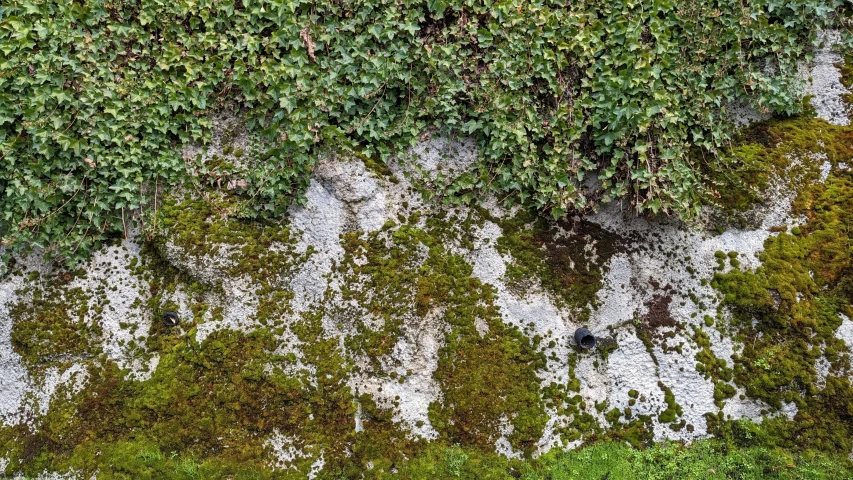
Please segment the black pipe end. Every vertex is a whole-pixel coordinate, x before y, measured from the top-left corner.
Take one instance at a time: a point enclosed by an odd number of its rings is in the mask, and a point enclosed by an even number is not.
[[[575,331],[574,337],[576,342],[581,348],[585,349],[589,349],[593,348],[596,344],[596,338],[588,329],[584,327],[580,327]]]
[[[174,327],[178,325],[179,321],[179,317],[177,313],[172,311],[168,311],[163,313],[162,320],[163,324],[167,327]]]

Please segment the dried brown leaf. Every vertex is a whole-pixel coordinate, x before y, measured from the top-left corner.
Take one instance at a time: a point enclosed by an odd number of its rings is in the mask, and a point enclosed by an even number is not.
[[[305,26],[300,33],[300,37],[303,41],[307,49],[308,55],[311,61],[316,61],[315,52],[316,44],[312,40],[309,30],[309,26]]]

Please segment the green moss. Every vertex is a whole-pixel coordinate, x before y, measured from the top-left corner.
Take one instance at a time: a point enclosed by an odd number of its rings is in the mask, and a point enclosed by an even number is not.
[[[614,408],[607,412],[605,418],[609,424],[613,425],[617,425],[619,421],[623,414],[621,410],[617,408]]]
[[[745,219],[738,215],[765,196],[773,172],[787,171],[788,187],[796,191],[802,185],[818,178],[819,172],[814,162],[792,162],[791,159],[800,158],[818,151],[824,153],[831,163],[853,159],[853,147],[850,128],[828,124],[823,120],[803,115],[798,117],[778,118],[754,124],[743,130],[723,160],[708,166],[706,174],[711,184],[711,191],[717,194],[709,201],[720,206],[737,221],[746,226]]]
[[[9,312],[12,322],[11,341],[14,349],[21,357],[31,374],[37,374],[49,365],[69,365],[73,362],[85,360],[97,356],[100,352],[97,341],[102,333],[97,320],[97,315],[90,315],[90,296],[80,288],[67,288],[66,283],[72,279],[71,273],[61,272],[47,280],[38,280],[38,276],[31,276],[30,287],[20,292],[22,300],[12,306]]]
[[[742,144],[732,148],[728,155],[723,158],[723,162],[719,162],[705,171],[712,185],[711,190],[713,198],[709,199],[711,203],[718,205],[727,212],[732,213],[743,211],[761,198],[761,193],[767,188],[769,180],[763,155],[764,146],[751,142],[760,130],[757,126],[745,131],[740,140]],[[766,142],[765,138],[761,136],[757,141]]]
[[[376,175],[377,177],[385,179],[390,179],[392,175],[385,162],[380,159],[371,157],[360,152],[353,151],[351,153],[362,161],[367,169]]]
[[[617,250],[617,236],[588,221],[568,219],[554,223],[545,218],[522,210],[514,218],[502,220],[492,219],[502,227],[503,234],[497,241],[497,251],[512,257],[512,263],[507,266],[506,279],[509,286],[520,291],[526,290],[532,282],[539,282],[558,304],[571,307],[577,311],[581,323],[588,318],[591,308],[596,307],[596,294],[601,287],[604,273],[603,268]],[[594,246],[595,256],[588,252],[590,245]]]
[[[347,384],[353,368],[352,361],[340,353],[338,338],[328,338],[322,325],[323,312],[322,308],[305,316],[293,328],[303,346],[304,362],[315,367],[313,378],[316,384],[302,393],[302,408],[309,412],[312,421],[294,431],[308,443],[317,445],[317,453],[321,448],[325,462],[324,474],[334,478],[357,476],[371,465],[380,470],[388,470],[408,457],[416,455],[423,446],[423,442],[409,437],[404,429],[392,420],[392,411],[375,403],[370,395],[364,394],[356,397]],[[355,432],[355,415],[361,409],[362,431]]]
[[[361,373],[389,377],[403,382],[410,372],[385,371],[392,347],[396,346],[403,323],[430,316],[449,326],[435,376],[443,391],[443,400],[430,405],[430,420],[440,434],[440,441],[450,444],[458,443],[486,450],[491,450],[505,420],[514,427],[509,439],[513,446],[529,453],[541,435],[545,419],[536,371],[545,361],[536,344],[515,329],[504,325],[494,302],[492,289],[474,277],[471,266],[461,257],[448,252],[445,246],[448,241],[466,242],[466,232],[479,220],[471,215],[462,220],[436,215],[428,218],[425,230],[409,224],[389,224],[379,231],[368,234],[354,232],[342,236],[345,255],[333,273],[343,301],[325,302],[295,329],[306,350],[324,349],[314,357],[318,361],[337,354],[337,341],[324,339],[320,319],[323,315],[340,324],[347,353],[368,362],[360,362]],[[474,325],[480,319],[486,324],[487,332],[482,336]],[[400,447],[395,444],[387,444],[382,448],[392,451]],[[349,373],[342,371],[338,374],[343,379]]]
[[[387,238],[394,225],[387,225],[385,229],[365,236],[358,232],[347,233],[341,237],[345,254],[336,271],[341,288],[341,305],[328,306],[326,311],[335,321],[340,323],[343,331],[355,330],[355,334],[346,336],[344,343],[350,352],[367,356],[375,374],[381,376],[386,374],[380,363],[382,357],[391,353],[391,349],[396,345],[404,321],[412,312],[424,317],[429,307],[429,298],[419,288],[421,276],[419,272],[417,250],[404,243],[386,247]]]
[[[439,367],[434,376],[443,390],[444,400],[430,405],[430,419],[433,425],[449,443],[460,443],[490,449],[499,436],[502,422],[509,421],[514,427],[509,439],[512,445],[527,453],[532,451],[544,427],[546,418],[540,397],[536,369],[544,366],[544,357],[538,351],[538,346],[522,335],[517,329],[505,326],[494,303],[493,290],[473,276],[471,267],[460,257],[446,251],[441,242],[433,241],[417,229],[403,227],[395,233],[395,240],[410,242],[419,238],[429,249],[426,259],[420,269],[417,303],[427,309],[440,308],[450,328],[439,354]],[[487,330],[482,336],[474,324],[478,318],[486,323]]]
[[[179,201],[174,198],[167,198],[160,212],[162,222],[168,241],[178,247],[190,259],[198,260],[207,257],[222,256],[222,274],[232,277],[247,276],[259,282],[274,282],[291,272],[294,266],[305,259],[294,253],[295,240],[291,237],[289,228],[282,223],[259,222],[240,219],[240,201],[225,196],[210,194],[206,198]],[[166,237],[158,241],[164,242]]]
[[[86,390],[70,399],[57,398],[32,432],[23,426],[1,430],[10,436],[0,447],[14,460],[10,468],[31,472],[72,468],[123,478],[182,478],[190,472],[203,478],[280,478],[280,474],[302,479],[312,464],[322,453],[328,474],[351,477],[372,466],[385,471],[416,455],[422,446],[394,421],[387,405],[379,407],[368,394],[356,397],[347,385],[353,361],[340,353],[338,339],[327,337],[320,320],[327,312],[322,308],[288,323],[301,342],[301,356],[271,354],[280,346],[271,332],[283,333],[282,321],[292,316],[288,303],[292,295],[281,281],[303,257],[293,254],[288,233],[284,227],[244,222],[224,216],[205,203],[172,201],[162,211],[169,239],[191,259],[224,253],[226,275],[246,275],[255,280],[259,302],[256,322],[270,327],[246,335],[229,331],[217,331],[200,344],[195,341],[195,324],[222,316],[222,305],[215,305],[222,286],[202,283],[163,259],[161,241],[146,247],[141,258],[129,266],[148,284],[148,308],[153,314],[148,340],[149,351],[161,353],[159,366],[150,381],[131,382],[111,363],[92,365]],[[272,475],[263,441],[275,430],[293,437],[306,456],[297,459],[294,471]],[[177,308],[170,298],[179,289],[188,295],[193,316],[182,320],[181,329],[165,329],[158,319],[163,310]],[[365,252],[349,249],[350,260],[368,255],[377,275],[406,268],[385,261],[396,254],[368,242]],[[373,293],[397,293],[390,276],[378,279]],[[410,293],[407,311],[387,309],[392,323],[413,311],[415,292]],[[374,359],[387,352],[366,340],[364,352]],[[53,307],[39,302],[40,316],[55,316],[51,323],[61,320]],[[417,276],[421,274],[412,249],[404,248],[413,262],[405,265]],[[36,327],[21,321],[21,338]],[[355,432],[355,413],[360,408],[362,430]],[[35,357],[49,354],[27,344]],[[465,272],[461,258],[451,273]],[[521,370],[527,378],[534,378],[532,367]],[[517,420],[521,432],[528,415]],[[64,352],[73,345],[56,344]],[[302,369],[297,365],[311,365],[311,372]],[[388,306],[377,300],[376,308]],[[346,268],[358,266],[350,261]]]
[[[682,407],[676,402],[675,397],[670,388],[665,385],[661,382],[658,382],[658,386],[664,393],[664,398],[667,408],[659,414],[658,419],[661,423],[671,423],[675,421],[677,417],[682,416]]]
[[[695,367],[697,372],[702,373],[704,377],[713,381],[715,386],[714,395],[715,403],[719,408],[723,408],[723,401],[735,395],[735,389],[727,383],[733,380],[733,370],[729,368],[725,360],[717,358],[711,349],[711,344],[709,336],[701,329],[693,326],[694,340],[699,349],[695,356],[697,363]]]
[[[779,443],[793,446],[821,448],[827,451],[849,451],[853,444],[853,418],[847,412],[853,411],[853,400],[845,393],[851,389],[849,378],[842,373],[850,370],[849,360],[834,353],[841,347],[833,332],[840,324],[839,313],[850,313],[853,302],[853,251],[851,247],[849,225],[853,224],[853,172],[838,167],[838,162],[848,162],[853,156],[853,128],[830,125],[818,119],[798,118],[764,124],[762,131],[775,140],[763,145],[760,155],[771,163],[785,156],[804,158],[813,153],[823,153],[833,167],[825,182],[815,181],[818,174],[814,162],[805,162],[794,171],[793,178],[799,179],[798,194],[794,202],[794,214],[804,216],[808,221],[788,234],[781,228],[778,235],[768,238],[760,255],[761,265],[755,272],[734,269],[727,273],[718,273],[712,283],[724,295],[724,303],[732,313],[730,325],[734,330],[733,334],[744,341],[744,350],[734,357],[733,379],[751,396],[759,398],[779,409],[785,401],[797,404],[799,411],[793,422],[778,420]],[[824,349],[832,366],[825,387],[820,389],[814,364]],[[704,372],[722,378],[725,371],[714,366],[714,360],[705,352],[700,352]],[[734,394],[732,389],[719,382],[715,384],[715,399],[720,400]],[[826,391],[836,392],[831,398]]]

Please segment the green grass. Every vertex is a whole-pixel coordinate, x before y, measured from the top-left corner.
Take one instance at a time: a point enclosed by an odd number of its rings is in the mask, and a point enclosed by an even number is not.
[[[677,479],[695,478],[700,479],[836,479],[853,478],[853,472],[843,459],[837,459],[815,454],[794,455],[787,451],[761,446],[742,448],[729,448],[725,442],[714,439],[698,441],[687,447],[677,443],[659,444],[645,450],[637,450],[622,444],[608,442],[596,444],[574,451],[549,454],[542,460],[543,468],[534,478],[547,478],[553,480],[599,480],[605,478],[614,480]]]

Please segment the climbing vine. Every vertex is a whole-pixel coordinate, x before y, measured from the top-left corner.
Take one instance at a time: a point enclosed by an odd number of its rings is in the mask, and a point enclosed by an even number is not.
[[[8,0],[0,8],[0,242],[15,249],[43,247],[75,262],[110,235],[126,233],[134,211],[150,206],[160,191],[205,180],[204,156],[187,154],[186,145],[209,142],[212,114],[229,109],[243,118],[254,148],[227,166],[234,193],[245,198],[244,216],[273,216],[301,197],[317,156],[331,148],[383,160],[434,131],[476,137],[482,161],[446,192],[467,202],[484,190],[495,190],[510,202],[527,204],[559,215],[612,198],[627,198],[640,212],[693,212],[701,200],[701,168],[686,152],[693,145],[713,154],[727,139],[725,106],[740,101],[764,111],[792,113],[799,108],[796,62],[807,55],[817,28],[849,25],[850,10],[842,0],[764,0],[755,2],[603,1],[344,0],[332,3],[297,0],[186,0],[164,1],[118,0]],[[597,179],[603,189],[591,193],[587,180]]]

